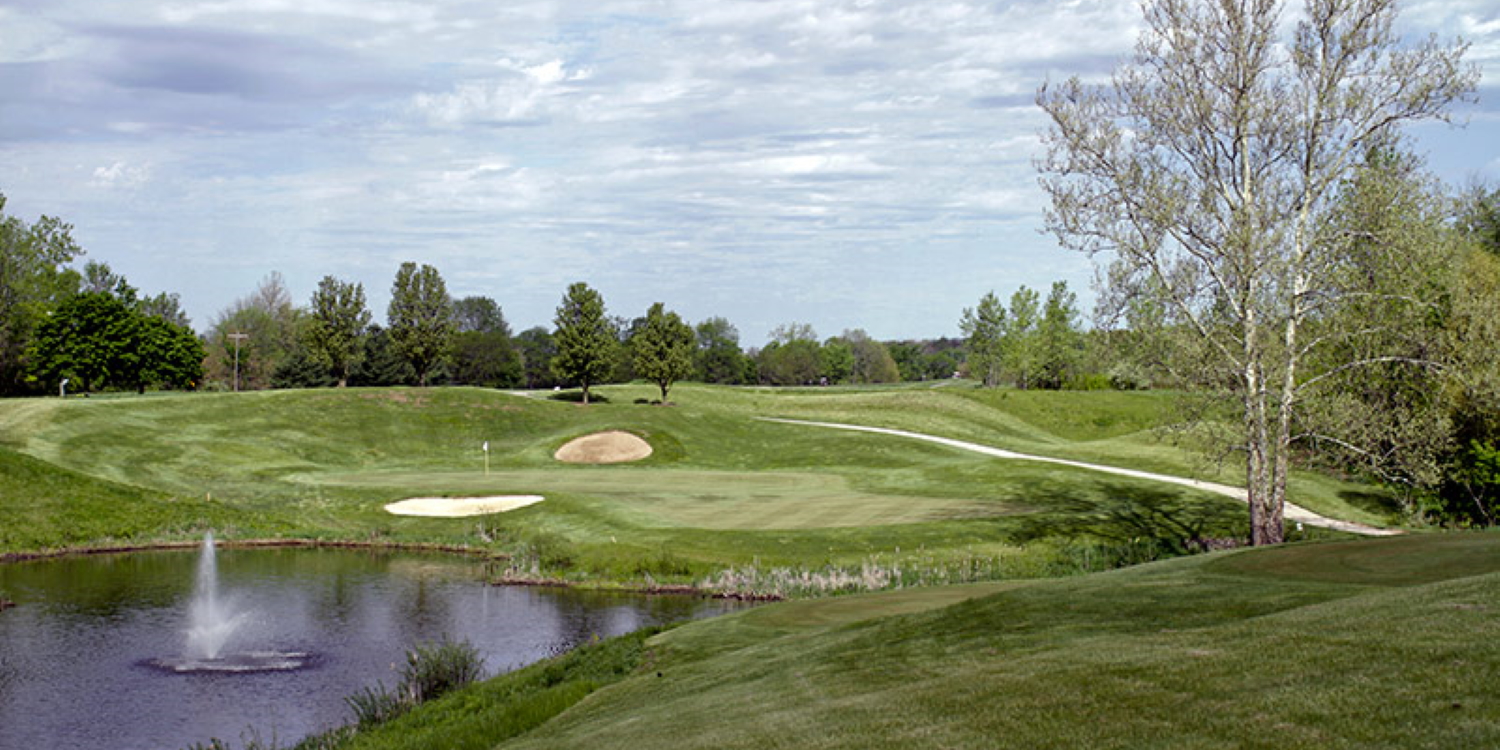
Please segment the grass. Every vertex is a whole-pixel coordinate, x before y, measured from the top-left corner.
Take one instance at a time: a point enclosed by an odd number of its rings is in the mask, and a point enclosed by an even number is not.
[[[1212,495],[1073,468],[997,460],[915,441],[758,421],[759,415],[828,419],[925,431],[1025,451],[1189,473],[1198,459],[1155,438],[1171,394],[988,392],[968,386],[782,390],[680,385],[670,408],[637,404],[652,394],[649,385],[601,388],[609,403],[584,407],[564,401],[477,389],[359,389],[0,402],[6,462],[0,464],[0,515],[26,531],[0,540],[7,551],[93,544],[108,538],[190,538],[213,526],[224,536],[266,535],[468,545],[513,556],[513,574],[603,584],[694,584],[710,581],[872,580],[890,585],[1053,574],[1135,557],[1155,543],[1168,553],[1193,536],[1235,536],[1244,525],[1243,507]],[[544,494],[547,501],[513,513],[459,520],[392,518],[381,506],[404,497],[431,495]],[[562,467],[550,455],[570,438],[605,429],[628,429],[652,443],[653,457],[629,466]],[[1346,517],[1369,519],[1369,513],[1340,499],[1366,489],[1321,478],[1302,477],[1309,494]],[[59,489],[37,493],[39,471]],[[485,475],[480,444],[490,442],[490,473]]]
[[[1298,545],[1204,555],[1068,579],[996,582],[781,603],[665,630],[606,641],[453,693],[370,730],[311,739],[303,748],[630,748],[1142,748],[1421,748],[1490,747],[1500,743],[1500,708],[1492,684],[1500,659],[1500,533],[1469,533]]]
[[[787,602],[660,632],[611,640],[447,694],[375,726],[308,739],[303,748],[832,748],[978,747],[1225,748],[1479,747],[1500,745],[1500,708],[1492,684],[1500,659],[1500,535],[1476,533],[1330,542],[1186,557],[1094,575],[1047,578],[1174,553],[1187,538],[1239,533],[1246,512],[1227,498],[1077,469],[996,460],[914,441],[762,422],[757,415],[848,422],[938,434],[1028,452],[1225,480],[1208,459],[1160,440],[1172,394],[994,392],[949,384],[939,388],[765,390],[678,386],[672,408],[636,404],[651,387],[602,388],[610,403],[592,406],[473,389],[316,391],[0,402],[0,552],[187,538],[211,527],[225,536],[273,535],[468,545],[511,556],[511,572],[598,584],[701,583],[802,596],[885,588],[893,591]],[[431,494],[542,493],[547,501],[510,513],[467,519],[398,519],[380,510],[386,501]],[[653,443],[653,457],[630,467],[561,467],[549,456],[568,439],[602,429],[627,429]],[[1381,520],[1379,493],[1358,485],[1300,473],[1291,498],[1300,504],[1355,520]],[[491,473],[483,472],[483,441],[491,445]]]
[[[1224,748],[1483,747],[1500,743],[1500,709],[1491,684],[1500,662],[1500,536],[1475,534],[1295,546],[1194,557],[1080,578],[906,592],[784,604],[681,627],[653,640],[663,655],[656,668],[611,687],[507,748],[844,748],[965,747]]]

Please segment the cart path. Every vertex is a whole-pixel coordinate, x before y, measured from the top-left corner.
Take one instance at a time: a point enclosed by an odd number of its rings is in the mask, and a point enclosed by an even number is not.
[[[1239,487],[1193,479],[1065,459],[1025,454],[966,441],[889,428],[781,418],[757,417],[762,421],[887,435],[923,441],[1003,459],[1041,462],[1178,485],[1223,495],[1244,503],[1248,502],[1247,490]],[[1382,529],[1354,522],[1329,518],[1288,502],[1284,506],[1284,520],[1330,529],[1369,536],[1391,536],[1401,534],[1400,530]]]

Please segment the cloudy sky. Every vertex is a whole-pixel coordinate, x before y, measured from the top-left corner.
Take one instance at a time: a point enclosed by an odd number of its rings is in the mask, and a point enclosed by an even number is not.
[[[515,330],[547,323],[568,283],[583,279],[602,292],[613,314],[636,316],[657,300],[694,321],[720,314],[739,326],[745,345],[759,345],[776,324],[805,321],[826,337],[857,326],[885,339],[956,335],[959,313],[985,293],[1065,280],[1090,301],[1091,265],[1038,232],[1043,202],[1032,165],[1043,120],[1031,101],[1041,81],[1105,72],[1131,50],[1140,11],[1130,0],[882,2],[878,0],[594,0],[0,0],[0,184],[9,213],[30,221],[43,212],[70,221],[89,258],[107,262],[146,292],[177,291],[199,330],[272,271],[282,272],[300,304],[325,274],[364,283],[377,320],[383,319],[394,271],[406,259],[435,265],[455,297],[481,293],[498,300]],[[1404,4],[1403,33],[1467,38],[1486,77],[1465,131],[1431,125],[1415,132],[1433,167],[1449,181],[1500,180],[1500,9],[1494,0],[1418,0]]]

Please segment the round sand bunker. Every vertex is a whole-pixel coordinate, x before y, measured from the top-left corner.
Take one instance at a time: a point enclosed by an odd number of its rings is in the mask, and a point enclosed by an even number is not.
[[[506,496],[452,498],[414,498],[389,504],[384,507],[387,512],[397,515],[431,517],[463,517],[505,512],[541,502],[544,498],[538,495],[512,495]]]
[[[589,435],[572,440],[557,450],[554,456],[557,460],[568,463],[585,464],[607,464],[639,461],[652,455],[652,448],[645,440],[631,433],[620,431],[608,431]]]

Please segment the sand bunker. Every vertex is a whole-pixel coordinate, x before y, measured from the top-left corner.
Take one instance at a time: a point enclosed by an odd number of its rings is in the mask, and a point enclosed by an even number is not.
[[[504,512],[527,506],[542,501],[544,497],[536,495],[502,496],[454,498],[414,498],[385,505],[385,511],[396,515],[433,517],[462,517]]]
[[[652,448],[646,441],[635,435],[621,431],[608,431],[577,438],[560,447],[554,455],[557,460],[568,463],[585,464],[607,464],[637,461],[649,457],[652,453]]]

